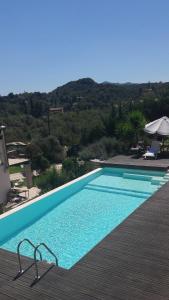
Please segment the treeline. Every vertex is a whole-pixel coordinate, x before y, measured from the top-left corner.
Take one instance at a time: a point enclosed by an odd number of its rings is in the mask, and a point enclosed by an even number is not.
[[[15,95],[11,93],[7,96],[0,96],[0,123],[7,126],[6,133],[6,137],[7,141],[24,141],[29,143],[27,153],[31,157],[34,169],[38,166],[43,169],[47,168],[50,164],[63,161],[66,156],[65,151],[66,145],[68,156],[78,156],[86,160],[92,157],[104,157],[118,153],[126,152],[131,145],[144,136],[143,129],[145,122],[151,121],[164,115],[169,116],[169,83],[125,84],[97,83],[91,79],[87,78],[71,82],[49,93],[26,93]],[[48,108],[55,107],[64,106],[64,113],[51,113],[48,121]],[[50,124],[50,136],[49,133],[49,122]]]
[[[126,102],[131,105],[136,102],[143,102],[149,100],[154,100],[157,102],[162,100],[165,101],[167,96],[169,98],[169,83],[151,83],[135,84],[129,83],[123,84],[107,83],[107,82],[99,84],[89,78],[79,79],[79,80],[70,82],[49,93],[40,93],[40,92],[16,94],[11,93],[7,96],[0,96],[0,114],[4,114],[4,119],[9,114],[17,115],[20,114],[30,115],[36,118],[46,116],[48,107],[63,106],[65,111],[75,111],[93,109],[101,109],[110,107],[113,104],[117,104],[122,103],[123,106]]]

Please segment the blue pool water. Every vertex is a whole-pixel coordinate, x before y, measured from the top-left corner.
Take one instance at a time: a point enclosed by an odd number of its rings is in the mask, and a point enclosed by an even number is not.
[[[17,243],[25,238],[29,238],[33,243],[37,244],[44,241],[58,257],[59,265],[64,268],[69,269],[126,218],[158,189],[161,185],[165,183],[165,178],[166,174],[163,172],[146,172],[142,170],[112,169],[105,168],[105,169],[95,173],[91,180],[80,186],[75,193],[71,192],[69,196],[63,199],[63,201],[55,205],[50,209],[46,208],[46,212],[29,222],[26,227],[23,218],[19,217],[22,223],[15,232],[11,233],[1,241],[1,248],[16,252]],[[22,254],[32,257],[32,249],[26,244],[22,246]],[[43,257],[48,261],[52,261],[50,254],[44,252]],[[51,195],[50,202],[57,197],[57,192]],[[27,213],[24,217],[28,219],[32,216]],[[1,228],[1,219],[0,221],[0,230],[5,230],[5,227]]]

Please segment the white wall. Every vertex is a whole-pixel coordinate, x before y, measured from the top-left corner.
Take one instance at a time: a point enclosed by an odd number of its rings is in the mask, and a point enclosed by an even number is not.
[[[7,194],[10,189],[10,181],[9,176],[8,169],[3,166],[5,165],[0,165],[0,203],[5,202],[7,199]]]
[[[7,194],[10,189],[10,181],[8,169],[8,165],[6,153],[5,142],[4,136],[2,132],[0,132],[0,203],[6,202],[7,198]]]

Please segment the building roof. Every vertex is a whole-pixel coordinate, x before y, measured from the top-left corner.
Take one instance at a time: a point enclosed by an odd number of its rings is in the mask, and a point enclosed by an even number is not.
[[[49,108],[49,111],[52,112],[58,112],[62,111],[63,113],[64,108],[62,107],[55,107],[53,108]]]
[[[29,162],[29,159],[21,158],[9,158],[8,160],[9,166],[16,165],[18,165],[23,164]]]
[[[6,146],[27,146],[27,144],[19,141],[20,142],[11,142],[6,144]]]

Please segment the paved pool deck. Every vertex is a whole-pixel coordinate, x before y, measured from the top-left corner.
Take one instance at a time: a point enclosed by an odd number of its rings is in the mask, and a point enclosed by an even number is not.
[[[54,267],[46,263],[40,263],[40,272],[46,272],[42,279],[34,285],[32,285],[35,272],[33,264],[19,279],[14,280],[18,267],[17,255],[13,253],[0,249],[0,300],[50,300],[54,299],[63,300],[169,300],[169,183],[167,183],[146,201],[123,222],[84,257],[70,270]],[[23,261],[24,265],[32,264],[33,260],[23,257]]]
[[[94,160],[91,161],[98,165],[103,167],[106,166],[113,167],[111,166],[123,167],[142,168],[149,170],[147,169],[161,170],[165,170],[169,169],[169,158],[165,158],[154,160],[156,159],[146,160],[141,157],[142,158],[135,158],[131,156],[123,155],[119,155],[115,156],[106,160],[105,160],[100,161]]]

